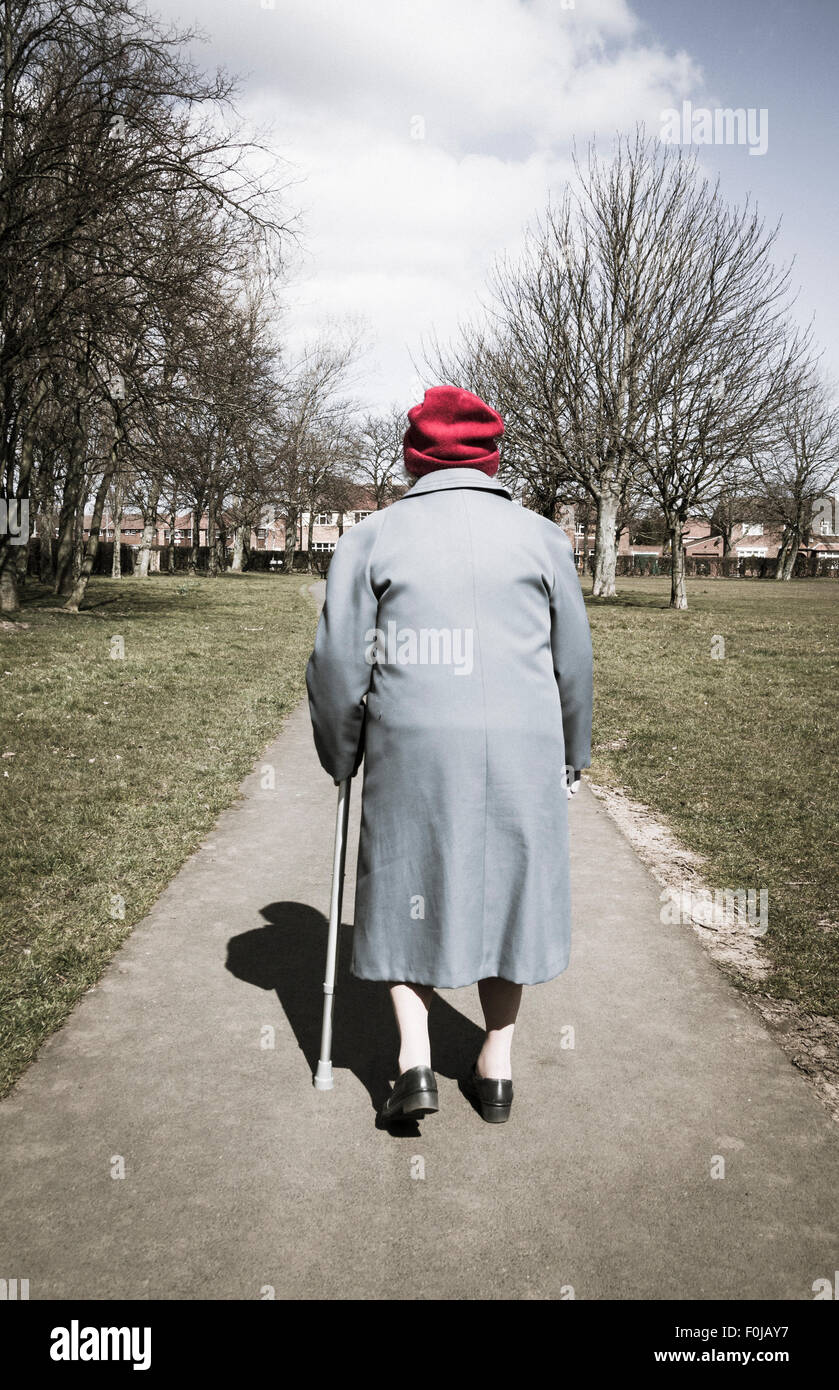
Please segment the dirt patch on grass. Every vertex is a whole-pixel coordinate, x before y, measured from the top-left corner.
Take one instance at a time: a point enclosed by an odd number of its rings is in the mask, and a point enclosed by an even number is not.
[[[713,890],[705,876],[706,860],[682,844],[666,824],[619,787],[589,783],[592,791],[606,809],[657,882],[687,907],[682,916],[696,932],[709,954],[733,975],[754,986],[765,982],[772,968],[761,946],[760,936],[750,929],[748,922],[722,920],[710,925],[703,910],[689,911],[692,901],[702,902]],[[805,1074],[835,1121],[839,1124],[839,1023],[832,1018],[808,1012],[793,1001],[776,999],[754,988],[747,995],[792,1063]]]
[[[835,1119],[839,1123],[839,1023],[831,1018],[806,1012],[792,1001],[772,999],[764,995],[756,995],[754,1000],[764,1019],[790,1059],[813,1083],[817,1091]]]

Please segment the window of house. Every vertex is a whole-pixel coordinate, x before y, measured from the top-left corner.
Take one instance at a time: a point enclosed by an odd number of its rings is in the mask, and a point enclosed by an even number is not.
[[[825,535],[829,534],[829,523],[826,521],[822,521],[820,526],[821,534]]]
[[[265,540],[267,532],[265,527],[257,527],[256,530],[256,535],[258,540]]]
[[[312,547],[313,551],[330,552],[335,550],[335,543],[326,541],[314,541]]]
[[[575,535],[581,537],[585,535],[586,529],[584,523],[577,522],[575,525]]]
[[[357,511],[353,513],[353,518],[354,524],[357,524],[371,514],[370,511]]]
[[[331,524],[331,514],[322,512],[315,515],[315,524],[321,526],[327,526]]]
[[[739,558],[767,558],[767,548],[753,548],[738,548],[737,553]]]
[[[759,536],[763,535],[764,526],[760,523],[753,523],[743,525],[743,535],[754,536]]]

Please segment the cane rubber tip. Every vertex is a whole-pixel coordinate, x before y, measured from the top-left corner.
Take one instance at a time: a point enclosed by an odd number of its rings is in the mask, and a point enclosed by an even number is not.
[[[318,1062],[318,1067],[313,1079],[314,1085],[316,1089],[324,1091],[333,1089],[334,1085],[333,1075],[331,1063]]]

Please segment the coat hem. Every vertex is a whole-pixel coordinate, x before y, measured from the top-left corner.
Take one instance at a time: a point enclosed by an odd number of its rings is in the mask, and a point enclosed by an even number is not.
[[[514,984],[531,985],[546,983],[556,978],[568,968],[570,958],[566,958],[563,964],[551,969],[546,974],[540,973],[537,978],[516,978],[500,969],[493,970],[485,970],[480,974],[453,981],[430,980],[401,972],[382,974],[360,973],[351,967],[351,974],[355,978],[372,982],[417,984],[439,989],[454,989],[470,986],[485,978],[503,978]]]

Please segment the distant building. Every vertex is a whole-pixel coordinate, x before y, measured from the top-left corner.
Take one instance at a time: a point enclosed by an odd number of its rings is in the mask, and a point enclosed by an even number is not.
[[[735,523],[731,534],[729,556],[739,558],[773,558],[777,556],[781,542],[780,532],[764,526],[761,522]],[[683,533],[686,554],[692,557],[723,557],[723,538],[718,534],[712,535],[710,522],[702,520],[689,520]]]
[[[363,485],[352,485],[348,493],[350,504],[345,512],[325,511],[315,513],[312,531],[312,550],[318,552],[333,552],[341,534],[376,510],[374,491]],[[732,529],[729,557],[747,559],[777,558],[782,540],[781,529],[767,522],[738,522]],[[839,493],[821,497],[815,510],[809,545],[801,547],[801,554],[835,556],[839,562]],[[581,570],[595,552],[595,529],[592,521],[577,519],[577,507],[562,504],[556,511],[557,524],[566,532],[573,546],[578,566]],[[713,533],[709,520],[690,518],[682,531],[686,555],[693,558],[723,558],[722,536]],[[251,550],[285,551],[285,520],[272,508],[265,508],[260,524],[251,531]],[[159,517],[152,544],[188,547],[192,542],[193,513],[179,512],[170,533],[169,518]],[[669,548],[667,543],[632,540],[626,527],[619,536],[617,556],[651,560],[665,558]],[[143,520],[138,513],[126,511],[122,518],[121,538],[124,544],[138,546],[142,542]],[[309,512],[304,510],[298,522],[295,550],[306,551],[309,543]],[[100,534],[104,541],[114,540],[113,518],[106,510]],[[207,545],[207,514],[200,518],[199,545]],[[227,534],[228,550],[233,547],[233,525],[231,521]],[[86,513],[84,534],[87,539],[92,517]],[[397,487],[396,497],[403,495],[405,488]]]
[[[736,523],[732,530],[729,558],[776,558],[782,545],[781,529],[760,521]],[[823,554],[839,556],[839,495],[828,495],[819,500],[814,515],[809,544],[799,549],[803,555]],[[687,521],[682,532],[686,556],[697,558],[723,558],[722,536],[713,533],[710,521],[694,518]],[[595,552],[595,529],[574,520],[574,507],[562,507],[558,517],[559,523],[572,541],[579,566]],[[661,557],[670,552],[668,543],[642,543],[630,540],[630,532],[625,528],[619,536],[618,556]]]
[[[350,509],[342,513],[322,511],[315,514],[312,535],[312,551],[333,552],[342,532],[357,524],[376,510],[375,494],[370,488],[363,485],[355,485],[347,491],[351,501]],[[306,511],[302,513],[298,529],[298,549],[304,550],[308,548],[308,534],[310,513]],[[394,492],[397,497],[404,494],[405,488],[397,487]]]
[[[340,515],[335,512],[320,512],[315,515],[312,536],[312,551],[333,551],[341,534],[375,510],[375,497],[371,489],[356,484],[348,492],[352,506]],[[251,549],[284,551],[286,526],[283,518],[278,515],[275,508],[264,509],[260,524],[251,530]],[[169,526],[171,518],[159,515],[151,544],[161,546],[171,544],[188,548],[192,543],[194,519],[192,512],[183,512],[176,515],[174,527]],[[144,526],[142,516],[135,512],[125,511],[122,516],[120,536],[123,544],[137,546],[141,545]],[[308,548],[309,512],[304,510],[298,523],[295,549],[304,551]],[[114,541],[114,518],[106,508],[100,531],[100,540]],[[206,512],[199,520],[199,545],[207,545],[208,519]],[[86,512],[84,520],[84,538],[89,538],[92,514]],[[227,535],[228,550],[233,548],[233,524],[230,520]]]

